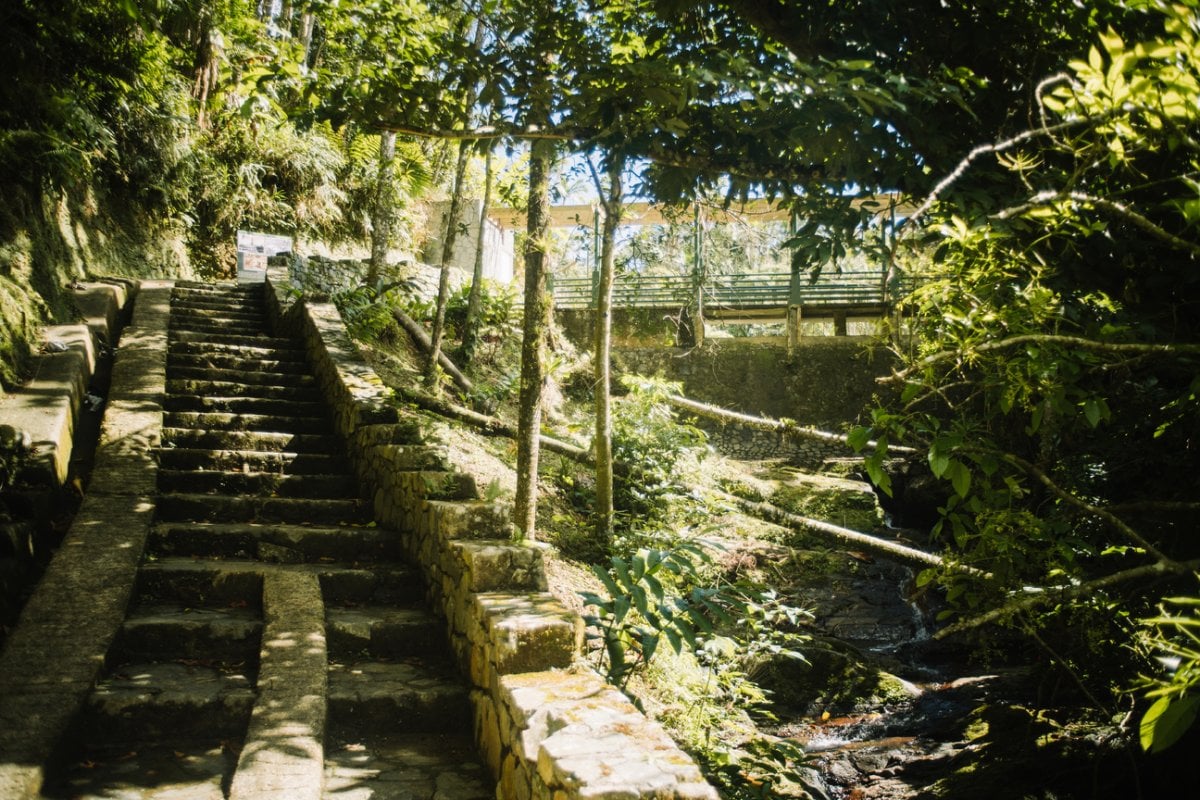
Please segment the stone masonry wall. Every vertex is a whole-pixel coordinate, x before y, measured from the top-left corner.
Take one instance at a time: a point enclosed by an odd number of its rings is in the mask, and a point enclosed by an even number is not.
[[[498,781],[498,800],[638,799],[715,800],[717,792],[705,782],[694,762],[622,695],[579,661],[583,622],[546,591],[542,549],[535,543],[514,541],[508,503],[481,498],[472,478],[455,470],[452,453],[419,423],[400,418],[378,376],[357,356],[333,306],[298,302],[286,289],[287,268],[268,271],[268,309],[278,329],[300,332],[361,478],[372,490],[377,522],[399,531],[409,556],[423,569],[429,601],[446,621],[453,650],[471,683],[477,744]]]

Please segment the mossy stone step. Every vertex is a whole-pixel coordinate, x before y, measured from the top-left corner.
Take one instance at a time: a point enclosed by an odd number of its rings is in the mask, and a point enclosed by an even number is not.
[[[258,358],[307,364],[307,356],[304,350],[297,347],[290,339],[285,347],[241,344],[231,345],[201,340],[188,342],[178,341],[169,344],[169,355],[209,355],[222,354]]]
[[[184,293],[175,295],[171,300],[170,307],[172,312],[179,310],[188,311],[232,310],[252,314],[265,314],[262,297],[251,295],[213,295],[206,293]]]
[[[166,412],[180,412],[273,415],[284,415],[302,417],[322,417],[326,412],[325,404],[317,402],[306,402],[248,397],[204,397],[193,395],[171,395],[164,398],[163,407]]]
[[[152,530],[148,546],[151,552],[161,556],[193,556],[256,559],[267,562],[286,563],[351,562],[398,558],[402,551],[400,533],[389,529],[374,527],[319,527],[281,524],[195,523],[163,523]]]
[[[272,347],[290,349],[295,348],[295,343],[291,338],[266,335],[228,335],[204,331],[170,330],[168,334],[168,344],[202,342],[216,344],[256,347]]]
[[[258,657],[263,621],[258,613],[242,607],[240,603],[218,608],[194,607],[148,600],[135,607],[122,626],[108,656],[110,663],[121,663],[185,659],[230,665],[254,662]]]
[[[340,447],[341,441],[333,434],[312,434],[260,431],[213,431],[184,428],[164,428],[162,434],[163,448],[176,447],[191,449],[242,450],[273,452],[314,453],[335,453]]]
[[[175,281],[173,289],[173,295],[201,294],[262,296],[264,287],[260,284],[243,284],[231,282],[208,282],[184,279]]]
[[[192,302],[182,299],[170,302],[170,320],[185,319],[244,319],[265,322],[268,318],[262,304],[253,301],[229,302]]]
[[[422,608],[401,608],[369,605],[344,607],[326,606],[326,639],[331,658],[350,658],[367,654],[373,657],[394,658],[425,655],[447,651],[445,627],[441,620]]]
[[[279,374],[309,374],[309,367],[305,361],[271,359],[245,355],[239,353],[207,353],[203,354],[189,353],[170,354],[168,358],[168,370],[183,369],[210,369],[237,370],[247,372],[269,372]]]
[[[247,724],[255,698],[252,678],[243,671],[189,663],[148,662],[117,665],[97,685],[88,699],[82,724],[85,739],[93,741],[180,741],[217,736],[241,736]]]
[[[247,471],[302,475],[307,474],[335,474],[347,472],[349,463],[343,457],[322,452],[300,453],[292,451],[264,451],[248,449],[218,449],[175,447],[166,447],[157,449],[156,454],[161,468],[187,470]]]
[[[310,387],[315,385],[315,380],[310,373],[289,368],[284,371],[262,371],[254,372],[236,369],[225,369],[217,367],[192,367],[177,365],[168,367],[169,380],[189,380],[240,383],[244,385],[269,385],[293,387]]]
[[[328,498],[343,498],[356,494],[359,485],[357,479],[345,474],[286,475],[266,472],[230,472],[206,470],[178,470],[160,469],[157,484],[160,491],[175,492],[265,495],[274,495],[279,497]]]
[[[332,424],[326,416],[300,416],[296,415],[184,411],[168,411],[164,416],[163,426],[170,428],[216,431],[266,432],[323,435],[332,434]]]
[[[333,605],[360,604],[397,605],[406,606],[423,601],[424,585],[419,575],[411,568],[401,563],[387,562],[365,567],[349,562],[274,564],[244,559],[207,559],[170,556],[154,558],[144,563],[139,571],[137,589],[138,595],[197,606],[215,606],[244,603],[251,609],[261,609],[262,577],[267,572],[277,570],[298,571],[318,576],[324,600]]]
[[[348,525],[369,523],[372,518],[371,503],[360,499],[317,499],[168,493],[160,495],[158,505],[158,520],[170,522],[190,521],[205,522],[250,522],[329,525]]]
[[[495,782],[481,763],[470,735],[429,733],[380,735],[366,735],[361,731],[346,731],[327,739],[325,750],[325,772],[323,800],[349,800],[368,786],[372,800],[410,800],[414,798],[436,798],[440,800],[493,800],[496,796]]]
[[[314,386],[297,386],[278,384],[252,384],[233,381],[194,379],[177,379],[169,378],[166,383],[168,395],[183,396],[236,397],[256,397],[268,399],[295,400],[306,402],[321,402],[319,390]]]
[[[336,729],[372,730],[382,732],[462,731],[471,725],[468,689],[450,663],[437,661],[427,662],[416,658],[398,661],[364,660],[330,662],[328,674],[328,709],[330,726]]]

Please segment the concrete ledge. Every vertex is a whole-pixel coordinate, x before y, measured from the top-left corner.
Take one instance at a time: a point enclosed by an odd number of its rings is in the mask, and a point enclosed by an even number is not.
[[[51,761],[99,675],[107,652],[125,615],[155,510],[153,494],[138,494],[141,483],[118,482],[114,488],[91,487],[63,542],[25,608],[0,657],[0,797],[23,800],[39,797],[46,764]],[[147,344],[142,360],[120,359],[114,369],[112,401],[108,409],[99,447],[107,454],[100,469],[129,475],[155,472],[147,443],[158,440],[154,424],[161,428],[161,409],[154,415],[152,397],[161,393],[161,376],[165,373],[167,308],[170,282],[155,282],[135,311],[133,329]],[[123,441],[132,428],[145,436],[132,442]],[[126,371],[151,367],[149,378]],[[136,421],[124,419],[130,413],[145,415]]]
[[[10,425],[29,446],[17,479],[20,483],[51,489],[61,488],[67,480],[76,425],[88,386],[97,369],[98,347],[111,345],[118,336],[121,319],[134,293],[130,283],[101,281],[73,284],[73,295],[84,324],[50,326],[43,331],[42,351],[33,361],[33,379],[0,402],[0,424]]]

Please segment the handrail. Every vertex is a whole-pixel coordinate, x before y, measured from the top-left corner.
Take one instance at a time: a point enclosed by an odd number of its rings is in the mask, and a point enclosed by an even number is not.
[[[782,273],[760,273],[711,275],[698,285],[694,275],[647,275],[625,273],[614,278],[613,308],[644,308],[681,306],[693,302],[699,292],[706,306],[734,310],[785,308],[791,305],[812,307],[887,306],[908,293],[920,282],[918,277],[906,276],[891,293],[886,290],[884,275],[878,272],[854,272],[830,276],[812,283],[806,277]],[[589,309],[595,306],[597,287],[594,277],[556,277],[551,284],[555,305],[559,309]]]

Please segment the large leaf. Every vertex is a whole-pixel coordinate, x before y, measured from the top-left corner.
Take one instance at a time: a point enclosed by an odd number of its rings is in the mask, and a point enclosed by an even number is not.
[[[1200,695],[1177,698],[1161,697],[1147,710],[1140,723],[1140,739],[1143,749],[1149,752],[1160,752],[1175,743],[1192,725],[1200,708]]]

